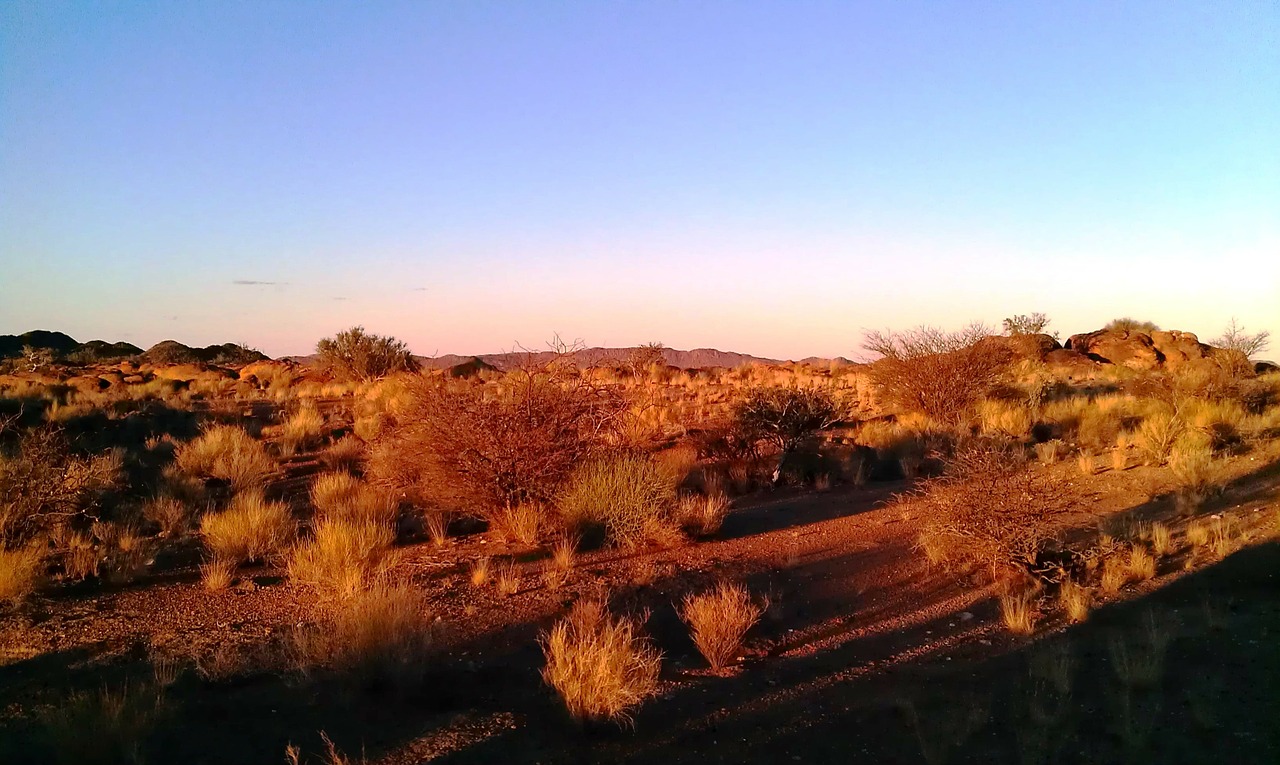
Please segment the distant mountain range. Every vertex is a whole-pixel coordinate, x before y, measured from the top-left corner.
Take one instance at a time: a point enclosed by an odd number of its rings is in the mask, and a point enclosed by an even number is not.
[[[231,343],[194,348],[172,340],[163,341],[146,350],[125,342],[113,343],[97,340],[81,343],[64,333],[41,330],[36,330],[19,335],[0,335],[0,359],[20,356],[24,347],[49,350],[63,360],[86,363],[136,357],[156,364],[193,363],[237,364],[266,359],[261,353]],[[715,367],[733,368],[749,364],[780,365],[788,361],[704,348],[689,350],[662,348],[662,356],[667,365],[683,369]],[[555,354],[550,351],[535,352],[511,352],[470,356],[451,354],[433,357],[414,356],[426,368],[445,369],[467,364],[477,364],[504,370],[531,359],[534,363],[550,360]],[[574,357],[582,364],[624,364],[638,348],[596,348],[577,350]],[[842,366],[856,363],[842,357],[828,358],[808,357],[798,363],[818,366]],[[314,359],[314,355],[288,356],[283,359],[307,364]]]

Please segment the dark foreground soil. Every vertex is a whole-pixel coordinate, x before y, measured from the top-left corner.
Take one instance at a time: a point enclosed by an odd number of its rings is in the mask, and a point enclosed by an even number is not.
[[[907,487],[899,482],[815,493],[777,493],[743,500],[714,540],[628,555],[605,549],[581,556],[568,585],[551,592],[540,579],[545,554],[507,549],[472,535],[439,550],[423,543],[409,549],[409,566],[440,617],[440,659],[424,689],[406,696],[361,692],[331,678],[304,678],[286,669],[278,648],[297,624],[315,618],[317,606],[269,569],[230,591],[207,593],[190,567],[123,590],[54,593],[23,613],[0,618],[0,763],[44,762],[53,757],[51,721],[71,692],[140,686],[152,677],[155,656],[199,657],[205,673],[181,665],[138,755],[148,763],[281,763],[288,742],[319,753],[322,730],[345,752],[379,763],[814,762],[1151,763],[1280,763],[1280,545],[1260,538],[1221,560],[1189,560],[1185,552],[1163,560],[1157,579],[1132,587],[1073,627],[1047,613],[1035,638],[1013,637],[1001,627],[992,591],[967,575],[932,569],[914,547],[919,524],[910,507],[887,501]],[[638,711],[630,726],[577,727],[540,679],[539,634],[576,598],[605,589],[618,610],[651,612],[646,627],[664,653],[663,692]],[[738,668],[719,677],[706,671],[673,609],[681,595],[727,577],[743,581],[771,603]],[[1158,472],[1141,468],[1073,478],[1101,516],[1161,517],[1175,510]],[[1274,446],[1239,461],[1233,487],[1200,512],[1231,512],[1247,529],[1249,517],[1275,516],[1280,478]],[[508,598],[467,584],[468,562],[483,554],[512,557],[523,573],[521,590]],[[219,659],[237,668],[221,677]]]

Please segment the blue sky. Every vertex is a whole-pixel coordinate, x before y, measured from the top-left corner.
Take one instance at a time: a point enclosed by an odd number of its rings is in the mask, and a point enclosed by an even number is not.
[[[478,353],[541,344],[555,333],[601,346],[658,340],[680,348],[709,346],[778,357],[855,355],[862,328],[998,320],[1013,313],[1045,311],[1064,334],[1087,330],[1127,313],[1211,337],[1232,317],[1280,336],[1280,7],[1273,3],[825,3],[791,2],[30,3],[11,0],[0,8],[0,332],[61,328],[79,339],[250,343],[273,355],[309,352],[317,339],[355,323],[403,338],[419,353]]]

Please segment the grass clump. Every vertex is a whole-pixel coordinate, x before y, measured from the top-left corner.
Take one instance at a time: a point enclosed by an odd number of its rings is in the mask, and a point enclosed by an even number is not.
[[[309,672],[321,668],[346,676],[363,689],[407,692],[420,688],[428,667],[434,640],[432,621],[420,592],[408,586],[382,582],[344,601],[327,620],[314,628],[300,630],[294,634],[293,645],[300,667]]]
[[[697,536],[710,536],[719,530],[730,509],[730,500],[722,493],[715,492],[709,495],[686,495],[681,497],[676,512],[676,516],[681,527]]]
[[[537,544],[542,526],[544,511],[539,505],[529,502],[524,502],[498,509],[489,514],[490,527],[505,541],[529,547]]]
[[[145,762],[146,741],[164,711],[165,701],[163,691],[146,684],[126,685],[117,689],[103,688],[96,693],[78,692],[73,694],[43,720],[44,732],[53,762],[65,763],[113,765]]]
[[[25,600],[35,589],[42,573],[43,553],[39,546],[33,544],[25,547],[9,550],[0,547],[0,603],[16,605]]]
[[[336,598],[349,598],[363,591],[382,578],[393,564],[392,548],[395,534],[388,525],[363,521],[356,521],[337,518],[324,518],[315,524],[311,537],[291,550],[287,564],[289,576],[297,583]]]
[[[1036,602],[1037,598],[1037,589],[1030,587],[1010,588],[1001,593],[999,604],[1002,620],[1008,630],[1014,634],[1023,635],[1033,635],[1037,616]]]
[[[228,425],[210,427],[194,440],[180,447],[176,454],[176,462],[183,471],[196,477],[226,481],[236,490],[263,486],[267,478],[277,467],[263,445],[242,428]]]
[[[331,470],[353,472],[359,468],[364,456],[366,447],[360,438],[350,435],[346,435],[332,443],[321,455],[322,462]]]
[[[339,519],[352,522],[375,523],[393,526],[398,514],[398,509],[387,493],[362,481],[349,473],[341,472],[333,472],[320,475],[312,485],[311,497],[318,519]]]
[[[566,525],[571,529],[594,523],[602,525],[610,541],[625,548],[633,548],[650,541],[665,541],[677,532],[673,513],[676,502],[676,493],[669,476],[647,456],[636,454],[623,454],[586,463],[574,473],[560,499],[558,507]]]
[[[546,664],[542,673],[544,681],[558,692],[571,716],[578,721],[612,720],[619,722],[629,721],[631,711],[656,691],[662,654],[639,634],[639,624],[636,620],[613,616],[602,602],[595,600],[577,601],[566,617],[556,624],[542,641]]]
[[[280,444],[282,453],[290,455],[311,447],[319,443],[325,432],[325,417],[312,405],[303,405],[291,416],[283,424],[280,435]]]
[[[1078,623],[1085,621],[1091,606],[1091,599],[1089,589],[1069,578],[1063,581],[1058,592],[1059,602],[1071,622]]]
[[[684,598],[681,609],[681,617],[690,628],[693,641],[714,671],[720,671],[734,661],[742,648],[744,636],[758,621],[764,609],[752,601],[750,594],[745,588],[739,585],[721,582],[715,589],[708,592],[688,595]]]
[[[203,516],[200,527],[205,544],[215,559],[237,564],[263,560],[282,549],[293,537],[296,531],[296,523],[285,503],[266,501],[260,490],[236,494],[224,511]]]

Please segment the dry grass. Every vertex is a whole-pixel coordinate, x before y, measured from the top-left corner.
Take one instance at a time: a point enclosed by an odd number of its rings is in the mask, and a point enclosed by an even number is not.
[[[513,563],[507,562],[496,567],[494,578],[496,591],[501,595],[508,596],[518,593],[521,583],[521,577],[518,569]]]
[[[216,558],[200,566],[201,578],[202,583],[205,588],[212,591],[219,591],[227,589],[234,583],[236,567],[235,562],[223,559]]]
[[[408,692],[420,688],[428,667],[433,643],[432,621],[421,593],[410,587],[381,583],[342,602],[319,628],[298,630],[294,636],[294,648],[299,665],[306,671],[322,668],[344,675],[366,689]]]
[[[194,509],[186,502],[175,496],[162,495],[149,500],[143,507],[143,515],[145,519],[159,527],[160,535],[167,538],[175,538],[183,536],[191,530],[195,517]]]
[[[1197,519],[1189,523],[1186,529],[1186,537],[1189,544],[1196,548],[1208,547],[1213,538],[1212,528],[1208,522],[1201,519]]]
[[[382,579],[394,564],[392,550],[395,534],[387,524],[327,517],[314,525],[311,538],[295,546],[291,552],[287,565],[290,578],[302,585],[312,588],[326,596],[337,598],[349,598],[363,591]]]
[[[317,518],[327,520],[342,520],[354,523],[372,523],[394,527],[398,514],[398,508],[387,493],[345,472],[324,473],[317,477],[311,488],[311,499],[316,511]]]
[[[331,470],[353,472],[359,468],[364,457],[366,449],[365,444],[358,437],[347,435],[332,443],[321,455],[322,462]]]
[[[1172,532],[1168,526],[1162,523],[1156,522],[1151,525],[1150,532],[1150,538],[1153,554],[1158,558],[1162,558],[1170,554],[1176,550],[1172,536]]]
[[[103,688],[96,693],[77,692],[73,694],[42,720],[45,734],[55,762],[82,765],[110,765],[145,762],[145,742],[165,707],[163,690],[144,685],[125,685],[117,689]]]
[[[325,417],[312,405],[304,404],[282,425],[279,440],[282,453],[290,455],[317,445],[321,440],[325,432]]]
[[[745,634],[759,619],[764,609],[752,601],[750,594],[744,586],[722,582],[713,590],[704,593],[687,595],[682,602],[681,617],[690,626],[692,640],[713,670],[719,671],[733,662],[741,651]]]
[[[43,550],[34,544],[22,548],[7,550],[0,546],[0,603],[16,605],[25,600],[35,590],[42,572]]]
[[[1029,408],[1022,404],[996,400],[983,400],[978,407],[978,416],[982,432],[988,435],[996,435],[1013,439],[1022,439],[1028,435],[1033,425],[1033,419]]]
[[[1042,464],[1049,465],[1055,464],[1063,458],[1067,453],[1067,448],[1065,443],[1058,439],[1054,439],[1046,442],[1039,443],[1035,446],[1037,457]]]
[[[685,495],[680,498],[676,513],[676,517],[681,527],[699,536],[710,536],[719,530],[730,509],[731,502],[723,493],[713,493],[708,495]]]
[[[452,517],[452,513],[444,510],[433,509],[425,511],[423,519],[426,531],[432,544],[438,547],[444,546],[448,539],[448,532]]]
[[[1156,559],[1144,546],[1134,545],[1130,547],[1126,564],[1127,574],[1130,579],[1136,581],[1145,581],[1154,577],[1156,572]]]
[[[1162,465],[1167,462],[1174,445],[1185,430],[1185,425],[1173,411],[1158,410],[1145,417],[1134,435],[1134,444],[1149,465]]]
[[[287,506],[279,502],[268,502],[259,490],[236,494],[224,511],[207,515],[201,520],[201,533],[207,546],[214,558],[238,564],[253,561],[260,561],[281,550],[294,536],[297,525]]]
[[[1038,614],[1036,605],[1038,592],[1035,588],[1027,587],[1023,588],[1009,588],[999,596],[999,604],[1002,621],[1010,632],[1020,635],[1030,635],[1034,633],[1036,619]]]
[[[1128,583],[1129,573],[1127,562],[1118,556],[1110,556],[1103,561],[1100,582],[1103,592],[1110,594],[1116,594]]]
[[[470,570],[470,581],[473,586],[480,587],[486,585],[491,576],[492,566],[492,559],[488,556],[483,556],[476,559],[472,564]]]
[[[551,557],[554,567],[561,571],[567,571],[572,569],[575,562],[580,539],[573,535],[564,535],[556,539],[551,550]]]
[[[558,503],[558,507],[567,528],[573,530],[590,523],[603,525],[610,541],[625,548],[633,548],[650,541],[669,540],[676,526],[673,514],[676,502],[675,488],[667,474],[647,456],[625,454],[610,458],[594,460],[583,465],[573,474]]]
[[[1118,471],[1123,471],[1128,469],[1129,465],[1129,460],[1127,452],[1124,448],[1117,448],[1111,453],[1112,469]]]
[[[210,427],[194,440],[180,447],[176,453],[176,464],[189,475],[226,481],[236,490],[263,486],[268,476],[275,471],[276,465],[262,444],[241,428],[227,425]]]
[[[1087,618],[1091,605],[1091,597],[1088,589],[1071,579],[1064,579],[1058,591],[1059,602],[1071,622],[1076,623],[1083,622]]]
[[[1082,475],[1088,476],[1093,475],[1097,472],[1096,459],[1091,453],[1081,451],[1077,457],[1077,468]]]
[[[545,512],[540,505],[530,502],[525,502],[499,509],[489,514],[490,525],[500,539],[510,543],[531,547],[537,544],[542,526],[542,520]]]
[[[368,761],[362,756],[360,760],[355,760],[341,752],[324,731],[319,731],[324,750],[320,756],[320,765],[363,765]],[[285,759],[287,765],[303,765],[302,750],[291,743],[286,746]]]
[[[1204,495],[1210,493],[1218,478],[1219,471],[1214,461],[1211,446],[1201,439],[1191,439],[1185,438],[1179,440],[1172,449],[1169,460],[1169,467],[1180,491],[1190,494]]]
[[[558,692],[574,720],[610,720],[625,722],[630,719],[630,711],[656,691],[662,654],[640,635],[638,621],[612,615],[601,601],[583,600],[575,603],[569,614],[555,625],[542,641],[546,664],[542,673],[544,681]]]

